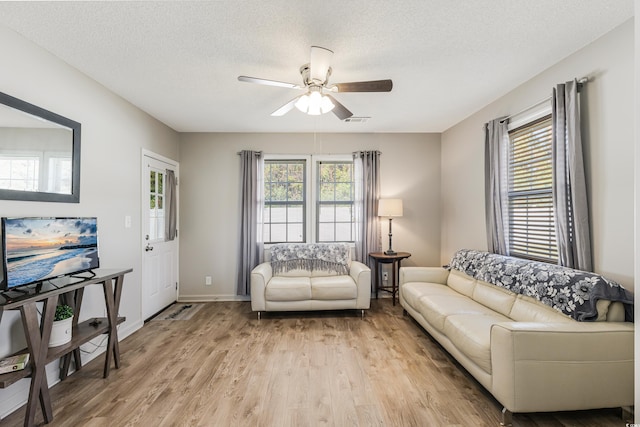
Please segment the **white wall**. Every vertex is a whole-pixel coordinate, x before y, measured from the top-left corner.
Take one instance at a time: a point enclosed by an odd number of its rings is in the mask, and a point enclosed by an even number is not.
[[[483,124],[492,119],[518,112],[550,95],[553,85],[575,78],[589,76],[589,80],[581,94],[586,170],[589,177],[588,188],[591,214],[594,270],[620,283],[632,291],[634,287],[634,257],[633,244],[634,206],[633,202],[634,156],[634,103],[633,99],[634,71],[634,24],[632,19],[550,68],[443,133],[442,138],[442,235],[441,263],[447,262],[458,248],[486,249],[484,201],[484,141]]]
[[[4,58],[0,74],[0,91],[77,121],[82,125],[81,191],[79,204],[8,201],[0,201],[0,216],[98,216],[99,246],[102,267],[131,267],[135,270],[125,278],[120,314],[127,317],[126,323],[120,326],[120,339],[142,326],[140,289],[141,241],[140,220],[141,216],[140,187],[141,150],[145,148],[173,159],[178,159],[177,133],[113,94],[100,85],[12,31],[0,26],[0,49]],[[18,313],[5,313],[0,324],[0,357],[19,350],[26,346]],[[27,400],[28,380],[23,380],[9,388],[0,390],[0,418]],[[84,298],[81,318],[105,315],[103,297],[98,287],[90,287]],[[127,230],[124,226],[125,214],[133,218],[133,226]],[[56,363],[49,364],[49,370],[54,372]],[[104,350],[100,350],[87,358],[94,357]],[[55,381],[55,376],[50,376],[50,384]]]
[[[181,175],[180,188],[180,273],[179,290],[180,300],[196,300],[234,299],[236,283],[239,191],[239,151],[245,149],[259,150],[275,154],[342,154],[360,150],[381,150],[381,196],[402,198],[404,202],[404,217],[394,220],[393,227],[394,250],[409,251],[414,255],[402,265],[437,265],[440,257],[439,205],[440,193],[440,136],[436,134],[246,134],[221,133],[217,134],[181,134],[180,141]],[[203,278],[208,275],[213,277],[213,286],[205,286]],[[384,223],[383,234],[388,229]]]

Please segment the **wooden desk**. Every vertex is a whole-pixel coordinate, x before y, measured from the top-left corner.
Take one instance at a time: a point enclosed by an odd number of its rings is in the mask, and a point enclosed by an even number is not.
[[[369,253],[369,256],[374,259],[375,263],[375,290],[376,300],[378,297],[378,291],[380,290],[392,293],[392,302],[395,306],[395,301],[398,290],[398,283],[399,271],[402,260],[410,257],[412,253],[404,252],[397,252],[393,255],[388,255],[382,252]],[[392,264],[392,285],[381,287],[379,286],[380,264]]]
[[[102,334],[109,334],[105,358],[104,379],[109,375],[112,356],[117,369],[120,365],[117,331],[117,325],[125,321],[125,317],[118,317],[124,275],[133,269],[118,270],[96,269],[94,277],[85,279],[79,278],[64,278],[68,283],[53,284],[49,282],[34,288],[24,288],[29,293],[23,294],[17,291],[5,291],[0,297],[0,321],[5,310],[20,310],[24,330],[30,355],[30,365],[23,370],[0,375],[0,388],[5,388],[23,378],[31,375],[31,380],[24,425],[33,426],[37,404],[39,400],[45,423],[51,422],[53,417],[45,366],[52,361],[62,357],[60,375],[61,380],[67,377],[72,353],[76,363],[76,370],[81,368],[80,353],[79,346]],[[74,315],[71,342],[57,347],[48,347],[53,320],[59,296],[74,309]],[[107,314],[107,318],[91,318],[78,324],[84,288],[93,284],[102,285],[105,299]],[[37,302],[43,302],[41,321],[38,320]]]

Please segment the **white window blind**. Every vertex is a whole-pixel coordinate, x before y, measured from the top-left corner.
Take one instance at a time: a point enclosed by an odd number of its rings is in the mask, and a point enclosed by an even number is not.
[[[546,116],[509,132],[510,144],[508,170],[509,228],[509,255],[556,263],[558,257],[555,230],[552,193],[553,174],[552,169],[552,125],[551,116]]]

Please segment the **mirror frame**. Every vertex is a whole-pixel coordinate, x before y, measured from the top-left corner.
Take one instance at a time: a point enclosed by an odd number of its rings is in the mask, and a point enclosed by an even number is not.
[[[72,130],[72,177],[71,194],[65,194],[36,191],[28,191],[0,189],[0,199],[9,200],[36,201],[49,202],[79,203],[80,199],[80,162],[81,158],[80,154],[81,142],[81,124],[72,120],[4,93],[0,92],[0,103],[12,108],[57,124]]]

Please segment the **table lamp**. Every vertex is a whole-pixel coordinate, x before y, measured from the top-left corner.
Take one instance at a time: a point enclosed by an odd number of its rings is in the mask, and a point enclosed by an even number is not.
[[[383,253],[389,255],[396,255],[396,253],[392,248],[392,219],[395,217],[403,217],[403,208],[402,199],[379,199],[378,204],[378,217],[389,217],[389,249]]]

